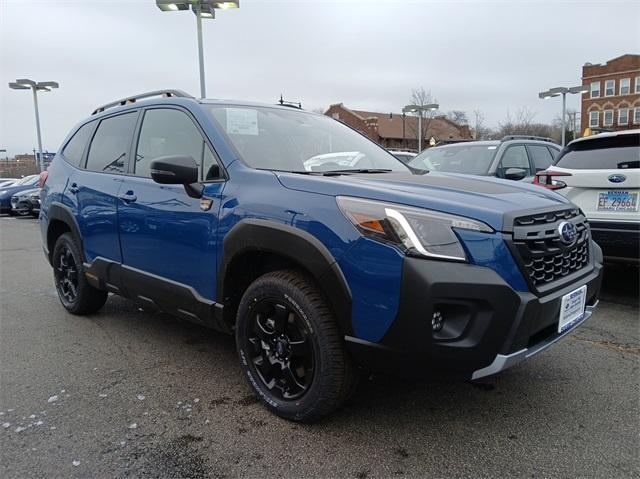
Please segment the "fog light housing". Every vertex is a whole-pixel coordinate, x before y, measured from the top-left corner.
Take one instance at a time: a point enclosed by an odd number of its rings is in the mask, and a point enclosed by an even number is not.
[[[444,323],[444,318],[440,310],[435,310],[432,316],[431,324],[433,332],[438,332],[442,330]]]

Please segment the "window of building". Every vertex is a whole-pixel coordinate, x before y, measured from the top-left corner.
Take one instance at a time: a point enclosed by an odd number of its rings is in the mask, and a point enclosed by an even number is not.
[[[590,112],[589,113],[589,127],[598,127],[599,125],[599,112],[597,111],[592,111]]]
[[[622,108],[618,110],[618,124],[621,125],[627,125],[628,123],[628,116],[629,112],[628,108]]]
[[[85,148],[89,140],[95,123],[91,122],[81,127],[73,136],[63,149],[62,156],[70,163],[75,166],[79,166],[82,160]]]
[[[635,92],[636,94],[640,94],[640,77],[636,77],[635,80]]]
[[[630,78],[625,78],[620,80],[619,87],[619,95],[629,95],[630,93]]]
[[[603,116],[603,125],[606,126],[612,126],[613,124],[613,110],[605,110]]]
[[[606,80],[605,83],[605,96],[614,96],[615,92],[615,80]]]
[[[634,118],[633,123],[636,124],[640,124],[640,107],[636,108],[634,108]]]
[[[87,160],[86,168],[93,171],[113,173],[124,173],[126,170],[128,149],[129,151],[131,133],[134,129],[138,112],[132,112],[108,118],[101,121],[90,145]]]
[[[202,172],[202,177],[206,180],[217,179],[217,165],[212,154],[195,124],[184,112],[174,109],[152,109],[145,112],[144,118],[137,146],[134,171],[137,176],[150,177],[150,166],[152,161],[158,157],[174,155],[183,155],[192,157]]]
[[[600,97],[600,82],[592,82],[590,85],[590,98],[596,98]]]

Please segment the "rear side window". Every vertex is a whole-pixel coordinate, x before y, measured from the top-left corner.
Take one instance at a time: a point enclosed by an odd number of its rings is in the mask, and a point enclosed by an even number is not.
[[[613,137],[606,137],[578,142],[570,146],[561,153],[557,166],[570,169],[640,169],[640,135],[627,134]]]
[[[64,148],[62,154],[65,159],[74,166],[79,166],[82,160],[84,151],[90,137],[94,124],[91,122],[83,126],[78,130],[76,132]]]
[[[530,158],[531,158],[535,167],[536,172],[542,171],[547,169],[553,162],[553,158],[549,150],[546,146],[534,145],[528,145],[527,148],[529,151]]]
[[[199,130],[189,116],[180,110],[172,109],[152,109],[145,112],[137,146],[134,171],[137,176],[150,177],[150,165],[153,160],[159,157],[173,155],[182,155],[191,156],[198,165],[204,179],[215,179],[209,177],[208,172],[213,170],[214,159]]]
[[[86,169],[93,171],[115,173],[123,173],[126,171],[127,159],[130,143],[131,134],[135,126],[137,111],[125,114],[108,118],[101,121],[91,143],[87,159]]]

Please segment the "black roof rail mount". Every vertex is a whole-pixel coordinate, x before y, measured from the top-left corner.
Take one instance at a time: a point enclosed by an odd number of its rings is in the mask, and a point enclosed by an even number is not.
[[[91,113],[94,115],[102,112],[109,108],[134,103],[138,100],[159,96],[167,98],[172,97],[195,98],[182,90],[168,89],[166,90],[160,90],[143,93],[126,97],[98,107]]]
[[[512,140],[533,140],[544,141],[554,143],[556,142],[552,139],[547,137],[543,137],[531,135],[508,135],[503,137],[500,141],[502,142]]]

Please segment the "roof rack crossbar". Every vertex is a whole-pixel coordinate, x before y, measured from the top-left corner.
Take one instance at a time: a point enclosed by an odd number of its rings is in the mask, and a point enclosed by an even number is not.
[[[194,98],[182,90],[168,89],[166,90],[160,90],[143,93],[131,96],[97,107],[91,114],[94,115],[113,107],[134,103],[138,100],[159,96],[167,98],[169,97],[173,97]]]
[[[508,135],[503,137],[500,141],[502,142],[512,140],[525,139],[530,140],[534,140],[550,142],[554,143],[556,142],[552,139],[553,138],[530,135]]]

